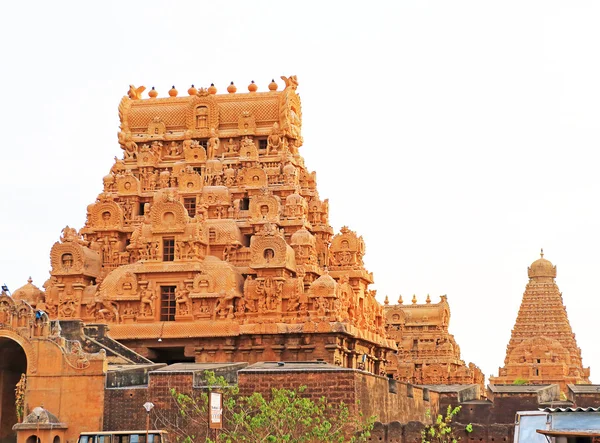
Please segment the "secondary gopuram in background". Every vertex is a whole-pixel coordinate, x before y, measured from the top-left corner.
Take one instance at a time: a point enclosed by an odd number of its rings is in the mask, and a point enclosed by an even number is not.
[[[415,295],[412,299],[412,304],[405,305],[400,295],[397,305],[390,305],[387,296],[384,305],[384,309],[386,316],[386,329],[388,336],[396,342],[399,351],[391,358],[391,362],[388,366],[388,373],[396,379],[418,385],[432,385],[475,384],[479,386],[482,395],[484,391],[484,375],[476,365],[471,363],[467,366],[461,358],[459,346],[456,342],[453,335],[449,333],[450,309],[446,295],[441,295],[439,303],[432,304],[429,294],[424,304],[418,304]]]
[[[557,274],[555,266],[545,258],[542,250],[541,257],[532,263],[528,270],[529,281],[526,286],[522,301],[507,349],[504,368],[500,368],[498,377],[490,377],[490,384],[511,384],[516,382],[522,384],[559,384],[562,393],[567,392],[567,384],[589,384],[590,369],[583,367],[581,353],[570,325],[563,299],[555,280]]]

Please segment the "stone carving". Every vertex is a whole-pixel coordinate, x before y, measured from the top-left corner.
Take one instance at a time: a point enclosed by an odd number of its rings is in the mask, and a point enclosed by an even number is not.
[[[256,123],[254,115],[248,111],[243,111],[240,115],[238,122],[238,135],[242,136],[255,134],[256,128]]]
[[[142,99],[142,94],[145,90],[146,89],[144,86],[136,87],[130,84],[128,93],[128,97],[133,100],[138,100]]]
[[[532,263],[528,270],[529,281],[526,287],[515,325],[508,345],[504,367],[499,369],[499,377],[490,377],[490,383],[512,383],[518,378],[537,384],[552,383],[560,383],[562,393],[567,391],[567,384],[589,383],[590,369],[583,366],[580,348],[578,347],[568,319],[562,296],[556,283],[556,266],[544,258],[543,249],[540,258]]]
[[[460,349],[453,336],[448,330],[450,311],[446,296],[442,295],[438,304],[427,302],[418,305],[416,296],[413,296],[414,303],[410,305],[403,305],[401,295],[398,305],[390,305],[388,301],[384,307],[386,319],[387,334],[396,341],[398,348],[398,355],[388,367],[388,373],[396,379],[416,384],[478,384],[482,393],[484,376],[479,368],[471,363],[467,366],[460,356]]]
[[[317,355],[353,368],[359,365],[379,375],[396,345],[385,336],[383,311],[369,287],[374,277],[363,267],[364,243],[361,237],[346,228],[334,237],[329,221],[328,201],[319,199],[315,173],[307,170],[297,149],[302,145],[300,100],[296,92],[297,78],[284,76],[285,90],[242,94],[213,94],[201,89],[187,97],[142,99],[134,86],[119,105],[120,131],[117,137],[125,158],[116,160],[103,181],[104,191],[88,209],[87,223],[80,232],[68,227],[51,250],[52,274],[43,292],[26,285],[22,292],[22,301],[45,307],[51,319],[75,318],[111,324],[110,336],[137,347],[151,347],[161,338],[161,347],[184,346],[187,352],[197,348],[196,361],[255,361],[267,359],[312,359]],[[26,309],[8,306],[0,315],[18,326],[30,322]],[[357,355],[368,355],[359,363]]]

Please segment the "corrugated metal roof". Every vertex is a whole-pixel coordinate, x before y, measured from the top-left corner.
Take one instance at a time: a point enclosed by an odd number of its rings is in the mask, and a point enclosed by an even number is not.
[[[597,408],[591,407],[584,408],[582,407],[575,407],[577,408],[569,407],[562,408],[558,407],[554,408],[550,407],[546,407],[548,408],[540,409],[540,411],[547,412],[600,412],[600,407],[595,407]]]

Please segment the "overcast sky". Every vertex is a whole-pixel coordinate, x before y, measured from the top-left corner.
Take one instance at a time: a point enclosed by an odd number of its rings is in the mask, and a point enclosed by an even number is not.
[[[558,281],[585,364],[592,366],[592,380],[600,381],[600,358],[595,337],[600,301],[599,267],[598,148],[600,144],[600,3],[592,1],[466,1],[330,2],[203,1],[145,2],[14,2],[3,4],[0,19],[2,171],[0,177],[0,279],[14,291],[31,276],[40,288],[48,276],[50,249],[65,225],[80,228],[85,220],[86,206],[94,201],[116,156],[123,156],[117,141],[119,102],[130,84],[154,86],[163,97],[174,84],[183,95],[191,84],[207,87],[213,81],[221,93],[232,80],[242,92],[253,79],[263,91],[272,79],[297,74],[303,109],[304,156],[308,168],[317,172],[320,197],[330,199],[330,219],[336,232],[345,224],[363,236],[367,246],[366,265],[374,274],[380,302],[387,293],[394,303],[400,293],[408,303],[414,293],[422,303],[429,292],[434,300],[447,293],[452,312],[450,328],[461,347],[463,359],[477,363],[487,375],[498,374],[527,280],[527,266],[538,257],[541,246],[558,269]]]

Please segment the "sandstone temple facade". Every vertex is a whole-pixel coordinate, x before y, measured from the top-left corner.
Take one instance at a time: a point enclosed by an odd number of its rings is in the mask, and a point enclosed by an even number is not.
[[[442,295],[438,304],[432,304],[429,294],[424,304],[418,304],[415,295],[412,299],[412,304],[405,305],[401,296],[396,305],[390,305],[387,296],[384,307],[386,318],[386,329],[389,337],[397,343],[398,353],[388,366],[388,373],[398,380],[420,385],[455,384],[477,384],[480,388],[480,392],[484,393],[484,376],[480,369],[472,363],[467,366],[460,356],[460,348],[453,336],[448,330],[450,318],[450,308],[446,296]]]
[[[173,87],[166,98],[157,98],[154,88],[144,100],[140,89],[132,86],[119,105],[120,131],[117,137],[124,153],[103,180],[104,190],[87,209],[87,221],[80,231],[67,226],[51,251],[51,277],[35,295],[26,296],[17,291],[15,297],[49,313],[51,319],[80,319],[85,323],[109,323],[111,337],[154,361],[226,362],[280,360],[296,361],[322,359],[336,365],[385,374],[385,363],[396,344],[386,338],[383,307],[376,301],[372,274],[364,268],[365,243],[359,235],[344,226],[335,236],[329,222],[329,204],[318,195],[315,172],[308,171],[300,154],[302,114],[295,76],[284,79],[283,91],[273,81],[266,92],[259,92],[253,82],[246,93],[237,93],[233,83],[225,94],[218,94],[215,87],[197,90],[193,86],[183,98]]]
[[[529,281],[526,286],[522,301],[507,349],[504,367],[500,368],[498,377],[490,377],[490,384],[511,384],[517,381],[533,384],[559,384],[562,392],[567,392],[567,384],[589,384],[590,369],[583,367],[581,353],[570,325],[561,293],[555,281],[556,275],[556,266],[546,259],[542,251],[540,258],[532,263],[528,270]]]

